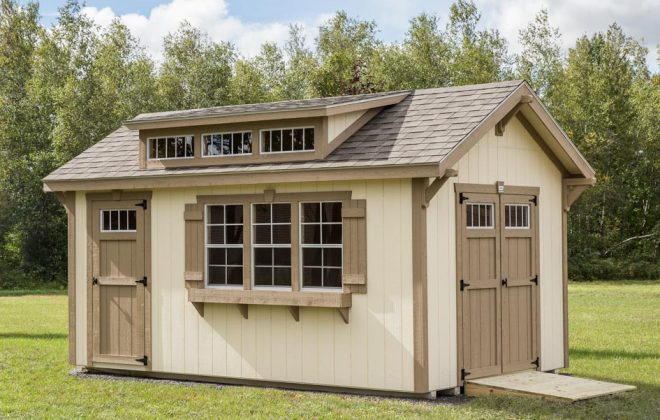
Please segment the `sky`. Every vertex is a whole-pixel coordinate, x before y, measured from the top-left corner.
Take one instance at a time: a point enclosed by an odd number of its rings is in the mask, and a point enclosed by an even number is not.
[[[271,0],[142,0],[138,1],[104,0],[87,0],[83,11],[100,25],[106,25],[117,16],[128,26],[156,61],[162,57],[162,37],[175,30],[181,21],[186,20],[205,31],[216,41],[232,41],[242,55],[249,57],[257,54],[261,43],[271,41],[281,44],[287,39],[289,23],[297,23],[303,26],[308,42],[312,42],[316,36],[318,26],[327,21],[337,10],[345,10],[350,16],[376,21],[379,31],[379,38],[387,42],[401,41],[405,36],[411,18],[423,12],[438,15],[444,27],[452,0],[343,0],[320,1],[300,0],[281,1]],[[565,49],[571,46],[579,36],[605,30],[613,22],[618,23],[628,35],[643,41],[649,50],[648,63],[653,72],[658,72],[657,45],[660,41],[660,0],[474,0],[482,15],[483,27],[496,28],[508,40],[511,53],[519,52],[518,31],[529,23],[540,9],[547,8],[551,25],[559,28]],[[40,5],[43,23],[48,25],[54,22],[58,9],[66,0],[41,0]]]

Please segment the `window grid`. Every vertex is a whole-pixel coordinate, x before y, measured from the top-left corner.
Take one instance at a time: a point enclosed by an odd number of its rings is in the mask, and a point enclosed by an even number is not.
[[[466,227],[469,229],[490,229],[494,228],[494,219],[493,215],[494,211],[494,203],[468,203],[466,206]]]
[[[205,278],[208,286],[233,287],[241,287],[243,283],[243,272],[244,258],[242,237],[243,233],[243,222],[242,218],[243,206],[238,204],[205,205],[205,271]],[[213,227],[222,227],[222,240],[214,243],[210,243],[209,233]],[[211,212],[213,208],[222,208],[222,223],[211,223]],[[240,215],[240,221],[232,222],[227,222],[228,218],[227,208],[237,208]],[[236,228],[235,233],[240,231],[240,240],[232,239],[228,241],[227,228]],[[215,257],[221,256],[220,264],[211,264],[211,253],[216,253]],[[209,276],[210,271],[214,271],[224,281],[216,281]],[[236,261],[240,253],[240,262]]]
[[[343,235],[340,235],[340,239],[338,243],[326,243],[325,237],[326,233],[324,226],[339,226],[341,232],[343,223],[341,221],[341,202],[300,202],[300,228],[299,232],[300,254],[300,276],[303,289],[337,289],[342,287],[341,277],[343,265]],[[339,221],[324,221],[324,205],[339,205]],[[304,238],[305,232],[305,226],[319,226],[319,238],[318,243],[306,243]],[[305,222],[305,212],[304,207],[307,205],[319,205],[318,222]],[[305,286],[305,268],[313,272],[320,273],[321,279],[321,285]],[[321,264],[305,264],[305,258],[306,250],[315,252],[310,250],[319,250],[317,258],[320,257]],[[326,285],[329,281],[328,274],[332,272],[336,274],[338,269],[339,285]],[[335,253],[339,255],[339,264],[326,263],[329,253]]]
[[[530,204],[505,204],[505,229],[530,229]]]
[[[202,157],[232,156],[252,154],[252,131],[239,131],[237,132],[231,132],[209,133],[202,135]]]
[[[110,210],[100,210],[100,220],[101,232],[125,232],[127,233],[136,232],[136,209],[114,209]]]
[[[174,136],[148,138],[148,160],[154,160],[185,159],[194,158],[194,135],[178,135]]]
[[[260,130],[261,153],[266,154],[308,152],[315,150],[314,143],[315,132],[313,127],[290,127],[277,129],[266,129]]]
[[[253,203],[251,219],[252,227],[251,231],[252,259],[252,283],[255,288],[291,288],[291,220],[290,203]],[[276,242],[275,237],[275,227],[288,226],[288,243]],[[285,205],[289,208],[288,221],[281,221],[275,222],[273,209],[276,207],[283,209]],[[256,210],[258,206],[268,206],[269,221],[265,222],[256,222],[257,217]],[[257,241],[258,227],[263,226],[269,227],[269,239],[268,243]],[[270,270],[270,284],[256,284],[259,282],[257,272],[265,272],[266,268]],[[268,255],[267,249],[270,251],[269,263],[261,263],[257,264],[259,258]]]

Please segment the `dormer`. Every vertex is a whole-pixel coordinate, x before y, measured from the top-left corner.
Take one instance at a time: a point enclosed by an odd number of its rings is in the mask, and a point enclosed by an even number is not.
[[[241,164],[255,164],[322,160],[385,107],[398,103],[411,93],[406,91],[329,98],[276,102],[272,103],[228,106],[181,111],[141,114],[125,123],[128,128],[139,131],[139,166],[143,169],[217,166]]]

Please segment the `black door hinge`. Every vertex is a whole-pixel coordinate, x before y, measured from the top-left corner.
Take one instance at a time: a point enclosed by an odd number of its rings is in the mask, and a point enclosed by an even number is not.
[[[92,283],[93,285],[97,285],[98,283],[98,278],[96,277],[92,277]]]
[[[460,281],[460,291],[463,291],[465,288],[470,286],[470,284],[465,282],[462,278]]]
[[[539,368],[540,364],[539,357],[538,357],[531,363],[537,367],[535,368]]]
[[[533,196],[533,198],[529,200],[529,201],[535,205],[539,204],[538,203],[537,198],[537,196]]]
[[[136,361],[142,363],[145,367],[148,363],[148,357],[146,355],[141,358],[135,359]]]
[[[461,369],[461,380],[464,381],[469,374],[470,376],[471,372],[466,371],[463,367],[463,369]]]
[[[503,278],[501,281],[502,286],[507,287],[508,287],[508,280],[507,278]]]
[[[142,279],[138,280],[136,280],[136,283],[140,283],[144,285],[146,288],[147,284],[147,276],[144,276]]]
[[[142,207],[145,211],[147,208],[147,199],[143,200],[139,203],[135,204],[135,206]]]
[[[463,204],[464,201],[468,200],[468,197],[464,195],[465,194],[461,192],[460,194],[459,192],[459,203],[462,204]]]
[[[539,283],[539,279],[537,274],[535,277],[530,280],[530,282],[535,283],[537,286]]]

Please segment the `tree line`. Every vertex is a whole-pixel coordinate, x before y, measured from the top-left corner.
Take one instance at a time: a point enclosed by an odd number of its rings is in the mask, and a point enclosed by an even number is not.
[[[230,43],[213,41],[201,30],[185,22],[163,39],[163,60],[156,63],[126,26],[116,19],[108,27],[99,27],[81,12],[81,4],[72,0],[60,8],[55,24],[47,28],[40,23],[39,3],[19,4],[17,0],[0,0],[0,288],[66,283],[66,216],[54,196],[42,192],[41,178],[87,148],[138,113],[258,102],[492,82],[516,78],[525,78],[598,173],[598,185],[588,190],[571,210],[569,224],[570,277],[574,279],[659,278],[658,249],[660,242],[658,167],[660,163],[660,75],[651,72],[645,60],[648,50],[614,23],[604,31],[578,38],[566,52],[561,51],[561,33],[549,24],[547,11],[541,10],[518,35],[523,51],[512,55],[506,41],[496,29],[482,27],[479,9],[469,0],[457,0],[444,15],[421,14],[413,18],[402,42],[386,43],[379,39],[377,24],[339,12],[319,28],[314,42],[307,42],[300,26],[292,25],[284,46],[266,42],[255,57],[246,57]]]

